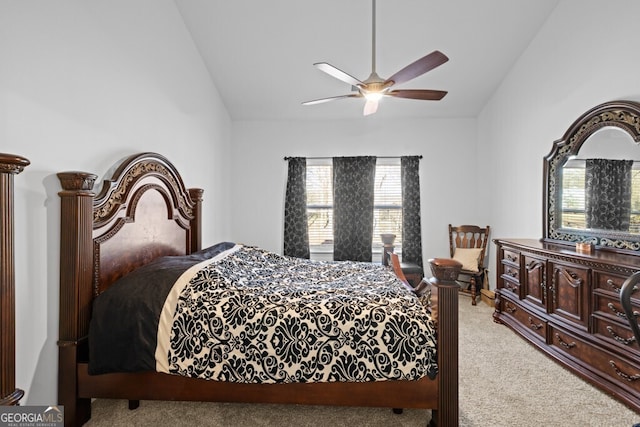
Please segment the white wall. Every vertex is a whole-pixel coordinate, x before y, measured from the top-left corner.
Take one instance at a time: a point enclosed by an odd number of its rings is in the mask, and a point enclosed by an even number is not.
[[[284,197],[288,164],[282,159],[286,156],[339,156],[372,155],[378,156],[423,155],[420,168],[421,184],[423,255],[425,260],[434,257],[448,257],[448,223],[484,223],[488,221],[477,189],[483,187],[476,180],[479,167],[476,161],[476,119],[429,119],[377,120],[372,116],[356,120],[334,121],[302,121],[290,122],[256,121],[234,122],[232,136],[233,177],[229,180],[233,188],[232,209],[232,235],[240,242],[256,244],[266,249],[282,252],[283,243]]]
[[[484,169],[482,179],[490,190],[486,192],[491,207],[490,214],[493,237],[507,238],[511,237],[542,238],[542,177],[543,159],[551,150],[553,141],[560,139],[568,128],[582,113],[603,102],[620,99],[640,100],[640,88],[638,77],[640,61],[634,46],[640,35],[637,19],[640,15],[640,3],[636,0],[613,0],[605,3],[597,0],[562,0],[527,49],[522,55],[478,118],[478,150],[488,167]]]
[[[27,391],[22,405],[57,403],[57,356],[59,285],[59,185],[54,173],[64,170],[80,170],[98,174],[100,180],[113,163],[130,154],[143,151],[155,151],[167,156],[183,174],[186,185],[205,188],[205,214],[203,244],[229,239],[228,189],[222,177],[227,177],[231,121],[173,2],[169,0],[109,0],[5,1],[0,5],[0,151],[25,156],[32,164],[15,178],[16,298],[17,311],[16,340],[17,355],[16,386]]]

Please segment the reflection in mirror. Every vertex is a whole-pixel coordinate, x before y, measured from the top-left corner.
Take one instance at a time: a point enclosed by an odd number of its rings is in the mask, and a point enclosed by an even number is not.
[[[627,133],[616,127],[605,127],[592,134],[582,145],[577,156],[570,156],[562,168],[560,224],[562,228],[585,230],[610,230],[640,234],[640,148]]]

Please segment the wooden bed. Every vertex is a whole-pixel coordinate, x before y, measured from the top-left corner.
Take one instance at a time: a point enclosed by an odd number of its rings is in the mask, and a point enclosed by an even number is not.
[[[460,265],[454,261],[442,259],[430,260],[434,276],[431,280],[433,312],[437,319],[438,361],[439,374],[434,381],[426,378],[414,381],[392,381],[345,383],[241,384],[189,378],[153,372],[89,375],[87,338],[93,299],[120,277],[160,256],[189,254],[201,249],[201,210],[203,190],[195,188],[187,189],[175,167],[163,156],[153,153],[143,153],[128,157],[118,164],[110,178],[105,180],[99,194],[93,192],[96,175],[84,172],[62,172],[58,174],[62,186],[61,199],[60,294],[58,403],[65,406],[65,426],[81,425],[91,418],[91,398],[129,399],[131,408],[135,408],[141,400],[163,400],[306,404],[433,409],[430,425],[458,426],[458,285],[453,281]]]
[[[18,405],[24,394],[23,390],[15,387],[15,270],[14,239],[14,190],[13,177],[23,171],[30,163],[26,158],[11,154],[0,153],[0,290],[0,406]]]

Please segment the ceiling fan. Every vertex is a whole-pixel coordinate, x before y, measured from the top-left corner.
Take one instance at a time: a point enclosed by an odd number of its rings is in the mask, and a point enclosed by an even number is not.
[[[313,105],[340,99],[353,98],[366,98],[363,114],[367,116],[376,112],[381,98],[386,97],[391,97],[421,100],[440,100],[446,95],[446,91],[422,89],[402,89],[390,90],[394,86],[404,83],[421,75],[447,62],[449,58],[438,50],[434,51],[410,64],[397,72],[386,80],[377,75],[376,70],[376,0],[372,0],[372,71],[368,78],[362,81],[325,62],[321,62],[313,64],[318,69],[352,86],[353,93],[303,102],[303,105]]]

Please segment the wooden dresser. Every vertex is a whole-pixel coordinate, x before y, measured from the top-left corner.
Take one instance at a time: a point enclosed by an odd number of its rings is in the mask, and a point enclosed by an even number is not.
[[[640,349],[621,306],[619,296],[621,285],[629,276],[640,269],[640,257],[601,250],[588,254],[577,253],[572,246],[548,243],[533,239],[496,239],[497,281],[494,320],[507,326],[553,359],[596,386],[617,398],[640,413]],[[640,300],[632,299],[633,309],[640,312]]]

